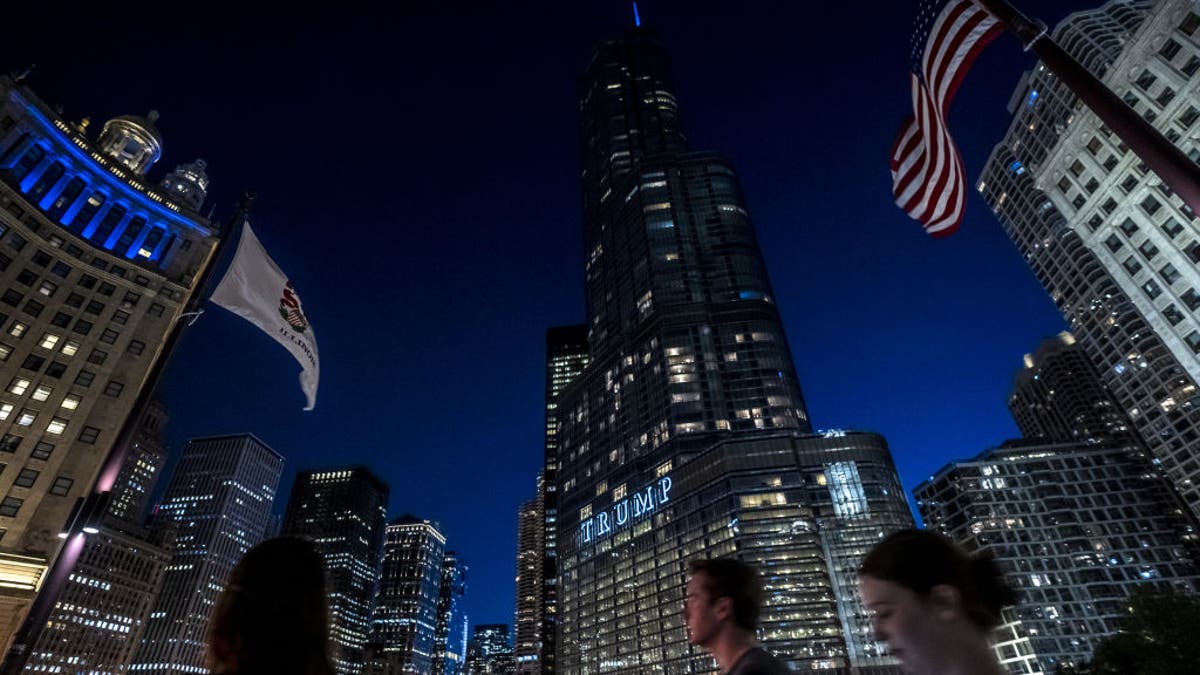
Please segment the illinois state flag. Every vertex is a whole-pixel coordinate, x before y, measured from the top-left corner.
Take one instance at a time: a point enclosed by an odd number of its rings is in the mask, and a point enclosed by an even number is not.
[[[300,384],[307,399],[306,411],[314,409],[319,377],[319,357],[313,329],[303,311],[300,299],[285,275],[268,255],[246,221],[244,225],[240,241],[233,261],[210,298],[212,302],[240,316],[261,329],[287,349],[301,364]]]

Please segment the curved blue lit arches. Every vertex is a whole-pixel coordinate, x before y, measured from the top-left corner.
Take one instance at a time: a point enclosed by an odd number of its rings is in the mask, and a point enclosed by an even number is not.
[[[27,129],[15,128],[0,139],[0,174],[57,224],[95,246],[125,258],[159,265],[181,233],[190,230],[207,236],[213,233],[204,225],[160,202],[126,182],[102,164],[103,159],[49,119],[36,106],[23,101],[13,100],[23,105]]]

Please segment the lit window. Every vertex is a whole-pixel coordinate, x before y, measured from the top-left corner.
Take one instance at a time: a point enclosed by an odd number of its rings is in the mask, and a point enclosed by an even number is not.
[[[19,338],[23,336],[28,329],[27,325],[19,322],[15,322],[9,329],[9,334],[15,337]]]
[[[43,385],[39,385],[35,390],[31,397],[33,400],[42,401],[47,400],[52,391],[50,387]]]
[[[67,356],[72,356],[76,354],[80,346],[78,342],[68,340],[61,349],[61,353]]]
[[[52,296],[58,287],[55,283],[48,281],[43,281],[39,287],[38,292],[47,297]]]
[[[61,404],[61,407],[68,410],[76,410],[80,404],[81,400],[77,395],[70,394],[65,396]]]
[[[28,409],[23,409],[20,413],[15,423],[20,426],[28,426],[32,425],[36,418],[36,412]]]
[[[46,433],[56,435],[60,435],[65,429],[67,425],[67,420],[59,417],[54,417],[46,429]]]
[[[60,340],[60,336],[50,333],[46,333],[40,343],[40,346],[47,349],[53,349]]]
[[[14,409],[14,405],[12,404],[5,403],[0,405],[0,422],[8,419]]]
[[[30,380],[19,378],[15,378],[10,385],[9,392],[17,395],[23,395],[31,384]]]

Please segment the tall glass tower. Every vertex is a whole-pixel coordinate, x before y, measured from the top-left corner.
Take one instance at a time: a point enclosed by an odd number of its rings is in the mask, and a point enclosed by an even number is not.
[[[365,646],[370,633],[373,603],[380,566],[387,515],[388,487],[365,467],[304,471],[297,474],[282,527],[282,534],[310,539],[322,555],[326,570],[331,621],[330,630],[330,651],[339,675],[358,675],[362,670],[365,657]]]
[[[466,658],[467,640],[467,617],[465,603],[468,567],[456,551],[446,551],[443,564],[437,611],[437,621],[435,629],[435,643],[432,675],[460,675],[463,671]]]
[[[368,652],[366,672],[376,675],[398,675],[402,673],[429,673],[433,671],[440,590],[442,585],[446,540],[435,524],[407,513],[387,524],[381,575],[378,587],[372,627],[372,649]]]
[[[527,654],[518,654],[518,664],[527,672],[555,673],[558,600],[558,568],[557,547],[558,511],[557,490],[559,461],[558,456],[559,396],[563,389],[583,371],[589,361],[587,328],[584,324],[549,328],[546,337],[545,409],[544,464],[539,484],[539,498],[544,527],[542,535],[541,605],[537,611],[540,621],[535,638],[538,645],[534,660],[536,667],[531,665]]]
[[[557,396],[557,474],[558,634],[555,673],[652,672],[697,673],[714,671],[712,658],[688,646],[680,614],[688,558],[736,555],[762,570],[768,602],[760,638],[796,670],[892,667],[870,637],[852,576],[862,552],[886,533],[913,523],[884,439],[878,435],[840,432],[813,434],[772,290],[734,166],[716,154],[690,151],[672,86],[668,56],[653,31],[638,27],[623,39],[601,45],[583,76],[580,108],[588,366]]]

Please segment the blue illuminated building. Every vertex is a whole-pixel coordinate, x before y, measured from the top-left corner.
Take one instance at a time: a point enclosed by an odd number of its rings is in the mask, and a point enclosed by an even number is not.
[[[446,539],[434,523],[407,514],[388,523],[373,621],[371,645],[368,651],[366,672],[376,675],[400,675],[404,673],[431,673],[437,644],[438,605],[442,586]]]
[[[163,140],[155,125],[156,115],[118,117],[104,124],[99,134],[90,134],[86,124],[70,124],[21,83],[0,76],[0,382],[0,447],[11,470],[0,474],[0,602],[0,642],[8,642],[10,628],[19,625],[36,585],[63,542],[57,536],[76,502],[98,482],[109,488],[117,475],[98,476],[100,464],[133,405],[169,331],[192,296],[197,274],[216,244],[215,229],[200,213],[208,186],[204,163],[198,160],[167,173],[156,186],[146,176],[163,154]]]
[[[465,664],[467,644],[467,618],[465,602],[468,569],[455,551],[447,551],[444,558],[438,604],[438,613],[435,631],[435,645],[432,675],[461,675]]]

